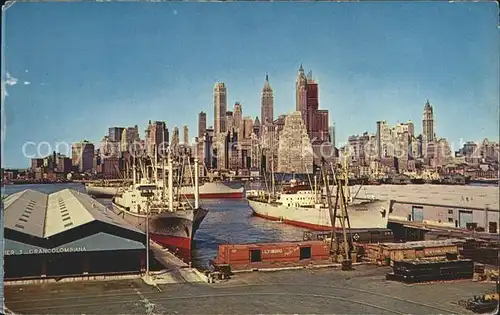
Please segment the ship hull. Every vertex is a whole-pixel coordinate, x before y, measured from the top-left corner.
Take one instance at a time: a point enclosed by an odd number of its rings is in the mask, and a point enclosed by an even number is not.
[[[194,210],[180,210],[172,212],[164,212],[149,216],[149,233],[152,240],[164,247],[169,249],[180,258],[187,262],[191,262],[191,247],[194,236],[200,225],[208,212],[206,209],[199,208]],[[113,211],[130,223],[145,232],[146,228],[146,216],[142,214],[133,213],[113,202]]]
[[[118,190],[122,187],[115,187],[95,186],[90,186],[86,185],[85,187],[86,191],[87,194],[93,196],[97,198],[104,198],[108,197],[111,198],[115,196],[120,191]]]
[[[326,208],[287,207],[282,205],[274,205],[261,201],[249,199],[248,202],[255,215],[269,220],[280,221],[287,224],[305,228],[316,231],[331,231],[332,227],[331,223],[329,210]],[[388,202],[382,201],[373,201],[363,204],[348,206],[348,211],[351,229],[372,229],[387,228],[388,218]],[[337,228],[342,228],[338,218],[335,224]],[[380,212],[385,209],[385,216]]]
[[[240,187],[234,188],[235,187],[230,187],[223,183],[213,182],[211,183],[206,183],[199,186],[199,195],[200,199],[240,199],[244,197],[244,188]],[[91,195],[95,197],[111,198],[118,194],[119,188],[117,187],[91,186],[85,186],[87,194]],[[194,189],[191,187],[183,187],[181,190],[181,195],[187,198],[194,199]]]

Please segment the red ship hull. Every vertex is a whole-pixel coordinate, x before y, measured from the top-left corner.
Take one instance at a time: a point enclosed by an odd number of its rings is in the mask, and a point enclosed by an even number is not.
[[[286,224],[287,224],[299,227],[305,228],[316,231],[331,231],[333,227],[327,226],[310,224],[308,223],[291,220],[283,219],[278,218],[261,214],[254,212],[255,215],[262,218],[269,220],[276,221],[280,221]]]
[[[178,257],[182,259],[183,261],[187,262],[191,262],[191,249],[192,239],[187,237],[182,237],[170,236],[158,234],[151,233],[150,236],[151,240],[152,240],[163,247],[168,249]]]

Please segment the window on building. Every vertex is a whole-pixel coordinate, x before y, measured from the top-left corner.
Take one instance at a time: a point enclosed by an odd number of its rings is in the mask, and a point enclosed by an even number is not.
[[[453,214],[453,209],[449,209],[448,212],[448,214]]]
[[[454,218],[448,218],[448,222],[453,223],[454,222]]]

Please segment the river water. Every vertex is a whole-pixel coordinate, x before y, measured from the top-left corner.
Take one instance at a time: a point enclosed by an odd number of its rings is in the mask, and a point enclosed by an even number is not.
[[[201,205],[209,211],[196,234],[194,241],[194,247],[192,255],[194,265],[203,268],[208,266],[208,262],[217,255],[218,245],[228,243],[248,243],[301,240],[306,229],[299,228],[259,218],[252,215],[252,212],[245,200],[235,199],[216,199],[212,200],[201,200]],[[85,192],[84,185],[71,183],[69,184],[54,184],[8,185],[2,188],[2,195],[7,195],[27,189],[31,189],[46,193],[52,193],[67,188]],[[96,199],[101,203],[108,206],[112,205],[110,199]]]

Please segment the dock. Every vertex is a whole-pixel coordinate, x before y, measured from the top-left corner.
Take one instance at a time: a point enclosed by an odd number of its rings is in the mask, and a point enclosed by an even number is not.
[[[166,268],[157,272],[151,272],[150,274],[151,278],[144,281],[151,285],[171,284],[178,283],[193,283],[206,282],[206,276],[195,268],[191,268],[191,266],[160,245],[151,240],[150,241],[150,250],[153,254],[153,257],[161,263]]]

